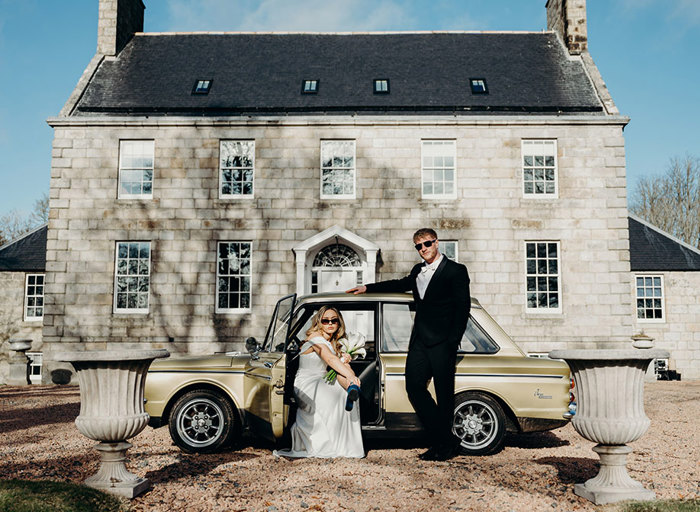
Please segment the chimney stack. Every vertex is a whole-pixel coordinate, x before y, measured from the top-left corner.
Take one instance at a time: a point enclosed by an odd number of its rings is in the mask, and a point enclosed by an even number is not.
[[[107,56],[116,56],[127,44],[136,32],[142,32],[143,28],[145,7],[142,0],[99,0],[98,33],[97,53]]]
[[[548,0],[546,4],[547,16],[547,29],[555,32],[560,36],[564,44],[568,49],[570,54],[577,55],[588,51],[587,42],[587,33],[586,0]]]

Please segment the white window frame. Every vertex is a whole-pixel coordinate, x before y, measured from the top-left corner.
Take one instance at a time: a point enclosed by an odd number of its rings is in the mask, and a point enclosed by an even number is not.
[[[29,358],[30,364],[29,363],[30,368],[29,373],[30,382],[34,384],[41,384],[42,371],[43,361],[43,352],[25,352],[26,356]],[[34,374],[34,368],[39,368],[38,374]]]
[[[457,199],[457,176],[456,153],[456,140],[452,139],[423,139],[421,142],[421,197],[424,199]],[[434,192],[426,193],[427,173],[432,173],[430,182],[433,186],[438,182],[434,180],[435,175],[435,171],[442,171],[444,176],[445,172],[450,170],[450,167],[446,165],[440,166],[433,165],[429,166],[424,165],[426,157],[433,157],[435,156],[448,157],[452,158],[453,165],[451,169],[453,175],[451,180],[452,186],[452,193],[436,193]],[[442,182],[444,191],[444,184],[451,182],[443,178]],[[441,151],[437,148],[444,149]]]
[[[113,312],[116,314],[148,314],[150,305],[151,275],[152,263],[151,265],[152,245],[150,241],[138,240],[130,240],[128,241],[117,241],[115,244],[115,256],[113,306]],[[148,289],[146,293],[146,308],[137,308],[122,308],[118,307],[119,284],[119,278],[134,277],[140,278],[145,275],[148,279]],[[148,274],[140,274],[140,269],[137,274],[119,274],[119,248],[121,244],[127,244],[127,253],[129,250],[129,244],[147,244],[148,246]],[[143,258],[140,257],[140,245],[139,246],[139,254],[137,267],[140,267],[140,262]],[[127,268],[129,262],[132,258],[127,254],[126,262]],[[138,294],[143,292],[136,291],[138,301]],[[128,300],[128,291],[127,293],[127,302]]]
[[[255,185],[256,145],[254,139],[221,139],[219,149],[219,179],[218,188],[219,199],[253,199],[255,192]],[[251,167],[228,167],[224,168],[222,164],[223,156],[223,147],[225,143],[245,143],[251,145]],[[223,177],[224,171],[228,169],[240,169],[242,172],[249,169],[252,173],[251,188],[251,193],[237,193],[223,194],[223,188],[224,182]]]
[[[563,288],[562,281],[561,252],[561,245],[559,241],[553,240],[526,240],[523,246],[524,247],[525,279],[525,307],[528,314],[542,315],[543,314],[561,314],[563,310],[562,307],[563,299],[562,292]],[[532,291],[528,289],[528,278],[535,277],[535,288],[538,284],[537,280],[540,276],[546,278],[553,277],[557,277],[557,289],[555,290],[558,295],[558,308],[544,307],[529,307],[528,296]],[[538,268],[535,269],[535,274],[528,273],[528,259],[527,250],[528,244],[535,244],[535,251],[537,251],[537,245],[542,243],[547,244],[555,244],[557,251],[557,274],[549,274],[549,268],[547,268],[547,273],[542,275],[538,273]],[[548,293],[553,290],[542,290]],[[548,255],[545,259],[549,260]],[[535,261],[538,259],[537,254]],[[536,294],[538,290],[534,290]]]
[[[653,273],[646,274],[641,273],[634,276],[634,317],[637,323],[666,323],[665,297],[665,293],[664,278],[663,274]],[[646,296],[640,296],[637,281],[639,279],[645,279],[644,287],[646,291],[646,279],[652,279],[651,287],[652,289],[657,288],[653,281],[657,277],[660,281],[658,288],[660,288],[660,297],[651,296],[650,299],[659,298],[661,304],[660,308],[653,307],[650,309],[655,310],[660,309],[661,313],[661,318],[638,318],[638,312],[637,301],[641,299],[646,301]],[[645,310],[650,308],[643,307]]]
[[[558,198],[558,186],[559,182],[558,171],[558,159],[557,157],[558,147],[556,139],[521,139],[521,148],[520,169],[522,174],[521,189],[524,198],[534,199],[549,198]],[[533,192],[526,192],[526,174],[529,169],[533,174],[537,172],[537,167],[541,167],[544,174],[549,167],[553,167],[554,192],[546,192],[546,178],[543,176],[545,192],[537,193],[535,184],[537,180],[533,177],[532,183],[533,187]],[[542,166],[535,165],[534,157],[537,156],[552,156],[554,161],[553,166],[543,165],[547,162],[544,160]],[[546,147],[551,145],[553,154],[550,155],[545,151],[537,153],[531,150],[538,145]],[[532,166],[525,166],[525,156],[533,156]]]
[[[24,321],[31,322],[38,322],[43,320],[43,313],[45,306],[45,274],[41,273],[35,273],[31,274],[27,274],[25,278],[24,297]],[[35,282],[31,286],[35,287],[41,286],[42,294],[37,294],[35,288],[35,293],[31,295],[29,294],[30,278],[34,278]],[[29,308],[37,309],[35,308],[41,307],[42,313],[40,316],[33,315],[29,316]],[[42,285],[36,285],[36,277],[41,277],[42,281]],[[37,306],[36,303],[36,299],[41,299],[41,306]],[[35,304],[31,306],[29,305],[30,299],[34,299]]]
[[[454,245],[454,258],[449,258],[455,261],[459,261],[459,246],[458,241],[454,240],[439,240],[439,247],[444,248],[448,245]],[[448,257],[445,251],[441,249],[440,252]]]
[[[253,281],[253,266],[254,262],[253,257],[253,242],[250,240],[219,240],[216,246],[216,276],[215,313],[232,314],[249,313],[252,311]],[[220,267],[219,250],[221,244],[230,244],[232,243],[249,244],[249,272],[247,276],[249,280],[249,288],[248,292],[249,296],[248,303],[248,307],[240,308],[221,308],[219,305],[219,296],[220,292],[219,285],[219,280],[222,276],[220,273]],[[225,274],[229,277],[236,275],[243,278],[246,274],[238,274]]]
[[[154,140],[150,139],[123,139],[119,141],[119,167],[118,190],[118,199],[152,199],[155,180],[155,147]],[[125,147],[133,143],[150,143],[151,151],[151,167],[124,167],[123,154]],[[147,194],[143,193],[136,194],[128,193],[122,191],[123,175],[123,171],[138,171],[145,172],[150,170],[151,174],[151,192]],[[142,178],[142,188],[144,182]]]
[[[357,183],[356,140],[352,139],[327,139],[321,140],[320,151],[320,199],[356,199]],[[324,170],[333,170],[334,169],[351,170],[353,178],[353,190],[351,194],[325,194],[323,190],[324,179]],[[323,166],[324,145],[339,142],[347,142],[352,143],[352,167],[336,167],[332,166],[328,167]]]

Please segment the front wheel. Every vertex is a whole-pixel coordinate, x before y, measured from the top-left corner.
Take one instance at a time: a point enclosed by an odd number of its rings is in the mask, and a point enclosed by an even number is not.
[[[502,449],[505,439],[505,428],[506,418],[502,408],[497,401],[488,395],[477,392],[468,392],[459,395],[455,401],[452,431],[460,440],[460,449],[462,454],[469,455],[484,455],[496,453]]]
[[[228,399],[217,392],[205,389],[188,391],[176,401],[169,419],[169,429],[171,437],[176,444],[183,450],[190,453],[208,453],[217,451],[231,442],[238,427],[238,420]]]

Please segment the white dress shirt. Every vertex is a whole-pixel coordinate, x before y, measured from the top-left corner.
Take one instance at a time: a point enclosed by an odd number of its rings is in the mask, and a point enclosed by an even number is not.
[[[437,258],[430,264],[424,263],[419,273],[416,278],[416,283],[418,292],[421,299],[423,299],[428,286],[431,280],[443,257],[443,255],[439,252]]]

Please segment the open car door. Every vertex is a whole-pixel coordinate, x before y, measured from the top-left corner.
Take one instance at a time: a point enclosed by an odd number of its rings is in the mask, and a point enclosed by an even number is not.
[[[273,441],[282,436],[285,423],[285,407],[283,403],[284,394],[286,365],[285,344],[289,332],[292,314],[296,300],[296,293],[280,299],[275,308],[264,343],[251,353],[251,358],[246,365],[244,382],[245,394],[245,407],[247,419],[256,432]]]

